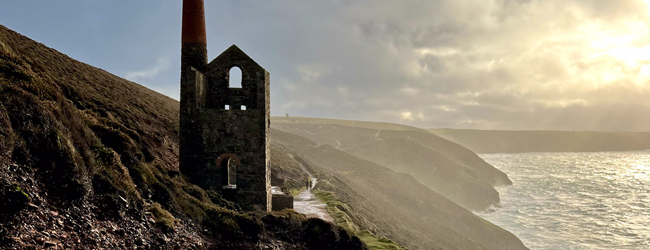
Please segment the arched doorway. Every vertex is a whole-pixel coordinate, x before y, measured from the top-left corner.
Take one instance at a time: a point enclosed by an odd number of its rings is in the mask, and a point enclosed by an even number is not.
[[[225,188],[225,186],[229,186],[231,184],[230,179],[230,163],[231,159],[230,158],[226,158],[221,161],[220,168],[221,183]]]
[[[231,153],[225,153],[220,156],[217,160],[217,165],[219,166],[220,176],[220,181],[223,189],[237,189],[237,166],[240,162],[237,156]]]

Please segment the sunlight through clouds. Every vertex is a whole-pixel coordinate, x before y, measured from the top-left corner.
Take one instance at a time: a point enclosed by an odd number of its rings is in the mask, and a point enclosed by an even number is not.
[[[396,122],[427,128],[442,127],[500,129],[650,130],[650,18],[649,0],[455,0],[405,1],[384,0],[366,1],[206,1],[208,44],[210,59],[232,44],[240,46],[271,74],[271,111],[273,115],[293,114],[303,116]],[[47,29],[70,26],[70,30],[85,30],[67,36],[92,45],[80,50],[81,42],[62,49],[77,59],[100,58],[88,63],[177,98],[180,67],[180,53],[178,38],[180,23],[179,3],[155,5],[166,11],[124,16],[120,29],[98,32],[75,26],[79,22],[63,22],[51,27],[41,22]],[[139,21],[135,18],[154,20],[144,28],[125,25]],[[130,38],[126,40],[100,39],[106,32]],[[14,24],[28,25],[21,17],[10,18]],[[121,11],[121,5],[103,1],[102,4]],[[97,45],[116,54],[97,50]],[[166,13],[176,13],[175,20]],[[218,25],[231,22],[238,25]],[[71,44],[66,40],[57,44]],[[624,122],[612,122],[615,118]],[[249,19],[241,16],[256,16]]]
[[[647,2],[642,0],[582,0],[568,1],[556,0],[536,1],[514,0],[445,0],[396,2],[387,0],[376,0],[372,5],[362,2],[335,2],[301,3],[298,8],[319,9],[306,16],[300,14],[295,33],[283,30],[272,30],[282,37],[291,37],[293,41],[309,41],[305,45],[291,46],[296,55],[281,58],[294,69],[287,78],[296,88],[282,88],[282,98],[305,104],[296,110],[290,106],[271,106],[274,113],[302,113],[306,116],[320,116],[381,121],[397,121],[421,127],[442,127],[503,129],[647,130],[650,126],[650,99],[650,19]],[[612,117],[617,117],[626,123],[612,123]]]

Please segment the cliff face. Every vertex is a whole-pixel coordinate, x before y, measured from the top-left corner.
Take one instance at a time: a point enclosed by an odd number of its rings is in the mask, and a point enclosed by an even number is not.
[[[19,249],[48,247],[65,248],[108,248],[113,249],[138,247],[159,249],[172,248],[183,249],[202,248],[249,249],[257,247],[288,249],[365,249],[358,238],[339,227],[331,226],[324,229],[321,222],[307,219],[302,215],[289,211],[270,213],[246,213],[214,192],[204,190],[188,182],[178,171],[178,130],[179,104],[172,99],[104,71],[74,60],[56,51],[0,26],[0,188],[0,246]],[[282,185],[289,186],[303,175],[299,172],[286,170],[282,157],[272,159],[277,178],[284,177]],[[321,238],[315,232],[323,232],[336,237]]]
[[[650,149],[650,132],[607,132],[585,131],[512,131],[456,129],[432,129],[430,131],[442,137],[455,142],[468,148],[477,153],[514,153],[537,152],[585,152],[608,151],[633,151]]]
[[[484,161],[473,152],[463,147],[424,130],[393,124],[367,122],[356,124],[352,122],[342,125],[343,121],[322,119],[288,118],[274,118],[272,124],[273,128],[303,136],[321,145],[329,145],[358,157],[383,166],[395,171],[409,174],[426,186],[468,209],[481,210],[491,205],[499,203],[499,193],[492,187],[512,184],[505,173],[498,170]]]
[[[378,236],[390,239],[409,249],[527,249],[518,238],[509,232],[484,220],[450,200],[421,184],[409,174],[400,173],[337,149],[329,145],[320,145],[295,134],[272,129],[271,134],[272,142],[282,148],[283,152],[291,155],[318,178],[317,189],[330,193],[340,201],[333,210],[344,215],[336,217],[337,223],[349,225],[357,230],[366,230]]]

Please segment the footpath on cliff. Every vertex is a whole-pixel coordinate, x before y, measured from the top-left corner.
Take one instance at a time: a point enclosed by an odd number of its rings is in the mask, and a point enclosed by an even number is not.
[[[326,221],[334,223],[334,220],[327,210],[327,205],[320,201],[311,191],[318,183],[318,179],[313,176],[301,163],[300,166],[304,172],[308,174],[311,181],[310,184],[311,184],[308,188],[304,190],[294,197],[294,210],[304,215],[309,218],[319,218]]]

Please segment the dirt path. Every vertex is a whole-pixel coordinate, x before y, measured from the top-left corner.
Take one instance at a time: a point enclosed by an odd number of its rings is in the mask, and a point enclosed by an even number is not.
[[[309,218],[319,218],[326,221],[334,222],[334,220],[327,210],[326,204],[322,203],[311,191],[317,184],[317,179],[310,173],[306,170],[302,164],[300,164],[301,168],[309,175],[312,181],[311,186],[309,189],[304,190],[294,197],[294,210],[304,215]]]

